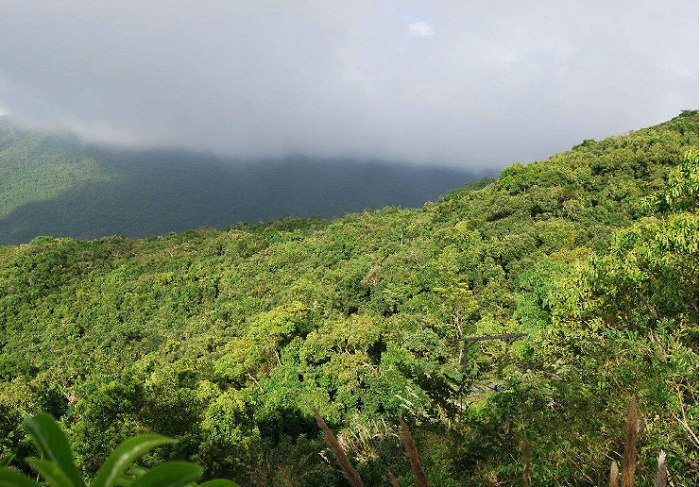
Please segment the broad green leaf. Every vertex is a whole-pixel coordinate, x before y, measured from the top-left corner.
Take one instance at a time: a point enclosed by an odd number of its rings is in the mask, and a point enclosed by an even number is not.
[[[148,472],[149,471],[145,468],[139,466],[135,466],[130,469],[129,468],[128,474],[136,478],[143,476],[144,474]]]
[[[50,487],[75,487],[71,481],[63,471],[56,463],[47,460],[30,458],[26,460],[44,479],[48,483]]]
[[[4,467],[8,467],[15,457],[15,455],[13,454],[11,454],[0,460],[0,468]]]
[[[0,487],[41,487],[41,485],[20,472],[10,468],[0,468]]]
[[[201,467],[190,463],[180,462],[170,462],[155,467],[150,470],[131,484],[131,487],[180,487],[196,481],[201,477],[203,471]]]
[[[133,483],[135,479],[126,475],[119,475],[116,479],[114,483],[116,486],[123,487],[130,487],[132,483]]]
[[[209,481],[199,484],[199,487],[239,487],[238,484],[232,481],[223,479],[217,479]]]
[[[25,428],[29,432],[37,446],[39,451],[44,459],[54,463],[59,468],[75,487],[83,487],[84,483],[83,478],[75,464],[70,448],[65,435],[54,419],[49,415],[44,413],[40,413],[26,420],[24,424]]]
[[[110,455],[100,469],[90,487],[112,487],[119,475],[123,474],[135,460],[147,452],[159,446],[175,443],[177,440],[158,435],[141,435],[125,441]]]

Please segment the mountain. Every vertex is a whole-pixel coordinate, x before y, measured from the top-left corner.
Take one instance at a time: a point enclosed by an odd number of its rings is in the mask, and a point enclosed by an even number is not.
[[[180,150],[155,150],[118,149],[81,143],[75,136],[30,131],[15,127],[7,117],[0,118],[0,244],[27,242],[38,235],[96,238],[111,235],[145,237],[207,226],[221,229],[239,222],[255,222],[290,216],[318,216],[329,218],[370,207],[377,208],[389,205],[417,207],[449,190],[457,189],[490,173],[460,169],[412,166],[377,161],[325,160],[298,157],[244,162]]]
[[[611,461],[622,462],[628,413],[635,403],[640,422],[636,470],[638,485],[652,485],[659,451],[663,451],[674,486],[694,486],[698,472],[698,395],[698,111],[688,111],[661,125],[598,141],[588,140],[545,161],[509,166],[492,183],[456,190],[417,209],[391,207],[354,213],[329,221],[313,218],[282,218],[267,224],[240,224],[223,231],[207,228],[145,239],[110,237],[93,240],[40,237],[24,245],[0,247],[0,454],[31,455],[21,424],[26,415],[45,410],[63,422],[80,468],[90,476],[119,442],[136,433],[158,432],[180,441],[149,456],[146,463],[187,459],[205,466],[207,478],[226,477],[246,486],[347,486],[309,408],[316,406],[367,485],[389,485],[388,472],[395,474],[400,485],[413,485],[412,471],[400,439],[399,417],[409,424],[431,486],[523,485],[526,444],[532,485],[606,485]],[[513,342],[485,341],[473,344],[465,357],[459,338],[526,333]]]

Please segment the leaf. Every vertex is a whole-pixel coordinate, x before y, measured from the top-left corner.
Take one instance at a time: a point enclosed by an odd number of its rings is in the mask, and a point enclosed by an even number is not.
[[[145,468],[138,466],[133,466],[130,470],[129,468],[128,474],[136,478],[143,476],[144,474],[148,472],[149,471]]]
[[[133,483],[135,479],[126,475],[121,474],[117,477],[114,483],[116,486],[123,487],[130,487],[132,483]]]
[[[68,477],[59,466],[59,465],[53,462],[41,459],[28,458],[27,461],[45,480],[51,487],[74,487],[74,485]]]
[[[24,424],[25,428],[32,437],[40,453],[44,459],[55,464],[70,481],[71,485],[75,487],[84,487],[83,477],[76,466],[72,456],[71,450],[64,433],[52,416],[44,413],[40,413],[26,420]]]
[[[233,481],[222,479],[215,479],[199,484],[199,487],[239,487],[239,485]]]
[[[153,468],[132,483],[130,487],[179,487],[197,481],[201,476],[203,471],[201,467],[190,463],[180,462],[168,462]]]
[[[14,460],[15,456],[14,454],[11,454],[0,460],[0,468],[4,467],[8,467],[13,460]]]
[[[141,435],[125,441],[111,454],[100,469],[90,487],[112,487],[119,476],[138,458],[147,452],[159,446],[175,443],[177,440],[158,435]]]
[[[2,467],[4,468],[0,468],[0,487],[41,487],[41,485],[20,472],[10,468]]]

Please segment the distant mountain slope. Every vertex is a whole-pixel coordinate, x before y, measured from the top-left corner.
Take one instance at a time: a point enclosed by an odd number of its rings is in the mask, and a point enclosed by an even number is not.
[[[258,222],[291,215],[333,217],[370,207],[374,208],[392,205],[415,207],[485,175],[467,170],[399,165],[376,161],[320,160],[292,157],[279,161],[262,161],[246,164],[202,154],[172,150],[119,150],[83,144],[77,138],[20,130],[0,118],[0,244],[26,242],[39,235],[93,238],[117,234],[136,237],[157,235],[205,226],[223,228],[241,221]]]

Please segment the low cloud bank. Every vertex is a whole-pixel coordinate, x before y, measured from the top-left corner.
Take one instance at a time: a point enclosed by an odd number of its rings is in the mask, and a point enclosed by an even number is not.
[[[0,114],[7,113],[29,125],[70,129],[89,139],[128,145],[171,145],[244,157],[279,157],[292,153],[320,157],[355,157],[476,167],[500,167],[516,161],[528,162],[568,148],[586,138],[596,138],[660,122],[698,104],[698,2],[683,0],[670,5],[651,1],[538,2],[388,1],[345,1],[237,2],[214,0],[172,2],[164,0],[53,1],[25,0],[0,4]]]

